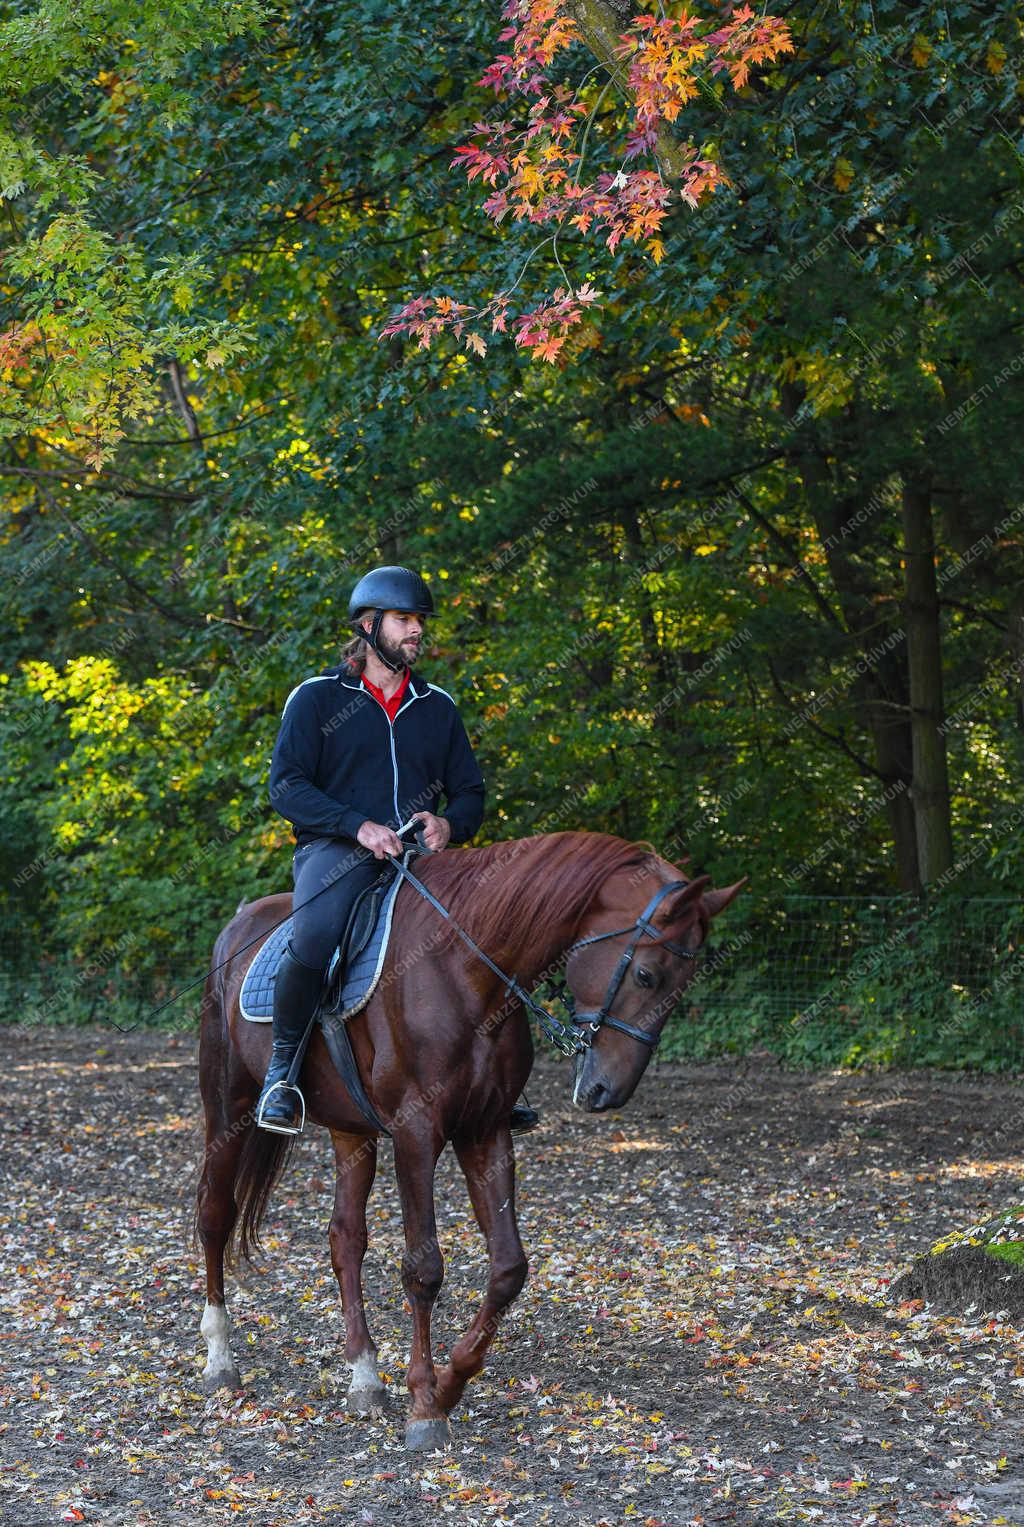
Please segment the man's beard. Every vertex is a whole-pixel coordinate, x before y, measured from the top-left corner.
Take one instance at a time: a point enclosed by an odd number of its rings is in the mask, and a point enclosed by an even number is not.
[[[413,639],[406,639],[403,643],[396,647],[386,640],[382,634],[378,634],[377,645],[380,653],[391,662],[412,669],[421,651],[421,644],[411,645]]]

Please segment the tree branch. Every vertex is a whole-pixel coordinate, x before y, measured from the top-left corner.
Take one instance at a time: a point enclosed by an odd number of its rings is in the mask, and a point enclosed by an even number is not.
[[[616,56],[615,50],[632,17],[631,6],[610,0],[571,0],[568,8],[578,23],[584,40],[595,58],[606,67],[622,90],[626,92],[626,76],[621,58]],[[663,122],[659,127],[654,152],[660,167],[663,163],[669,180],[681,180],[689,163],[685,150]]]
[[[203,628],[207,622],[201,617],[184,615],[169,606],[152,594],[130,573],[123,568],[118,561],[103,550],[83,527],[71,518],[60,503],[40,482],[37,489],[68,527],[85,545],[94,559],[116,573],[123,583],[170,620],[188,628]]]
[[[172,357],[168,360],[167,367],[172,397],[186,430],[189,440],[196,449],[203,451],[203,439],[194,410],[187,396],[180,363],[177,359]]]
[[[863,774],[876,778],[886,783],[891,783],[891,779],[852,748],[841,735],[832,733],[815,721],[813,717],[802,715],[802,719],[820,736],[831,745],[838,748],[856,764]],[[787,693],[779,678],[771,658],[767,658],[767,665],[774,687],[786,706],[792,711],[800,713],[800,709]]]
[[[784,550],[794,571],[799,569],[801,577],[806,583],[816,604],[830,622],[845,633],[845,627],[818,586],[802,559],[798,556],[788,540],[767,517],[761,513],[745,493],[737,491],[737,496],[754,518]]]

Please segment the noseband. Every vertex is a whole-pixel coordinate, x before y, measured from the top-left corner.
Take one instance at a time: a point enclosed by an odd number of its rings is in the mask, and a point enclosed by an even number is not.
[[[605,1026],[625,1034],[653,1051],[658,1045],[660,1038],[612,1016],[610,1010],[637,949],[641,935],[645,934],[678,957],[691,960],[699,959],[699,951],[691,951],[664,937],[650,920],[662,900],[669,894],[685,888],[689,882],[679,881],[664,885],[651,899],[634,924],[626,928],[588,936],[575,942],[567,952],[568,957],[579,948],[625,934],[634,935],[619,960],[611,976],[601,1008],[596,1013],[573,1014],[571,1021],[577,1032],[576,1038],[578,1051],[589,1050],[600,1027]]]

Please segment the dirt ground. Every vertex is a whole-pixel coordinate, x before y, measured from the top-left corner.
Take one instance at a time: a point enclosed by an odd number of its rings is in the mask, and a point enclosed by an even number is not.
[[[228,1285],[243,1390],[206,1397],[200,1389],[202,1266],[189,1237],[201,1136],[193,1036],[74,1031],[0,1032],[6,1095],[0,1221],[0,1515],[20,1527],[75,1521],[131,1527],[150,1523],[525,1524],[882,1523],[1024,1523],[1024,1348],[1005,1314],[969,1308],[952,1315],[887,1300],[889,1282],[937,1237],[1019,1200],[1024,1114],[1018,1085],[944,1075],[785,1075],[769,1064],[653,1068],[621,1114],[589,1119],[569,1107],[567,1068],[547,1060],[529,1090],[545,1126],[519,1143],[520,1218],[532,1276],[497,1339],[489,1364],[455,1412],[453,1448],[425,1456],[403,1451],[408,1325],[399,1278],[401,1225],[387,1147],[371,1204],[366,1290],[392,1403],[386,1420],[346,1418],[341,1309],[325,1243],[333,1176],[328,1137],[319,1131],[302,1140],[270,1213],[263,1260]],[[438,1171],[439,1228],[449,1272],[434,1324],[439,1357],[466,1323],[485,1272],[483,1250],[453,1156],[446,1151]]]

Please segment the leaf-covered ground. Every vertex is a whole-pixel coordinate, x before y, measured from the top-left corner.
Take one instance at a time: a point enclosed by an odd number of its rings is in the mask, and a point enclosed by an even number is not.
[[[189,1233],[200,1138],[194,1038],[76,1031],[0,1035],[5,1077],[5,1145],[0,1208],[3,1519],[28,1527],[57,1522],[326,1524],[657,1523],[991,1523],[1024,1521],[1024,1359],[1018,1330],[997,1314],[967,1308],[954,1316],[887,1301],[887,1286],[904,1265],[957,1222],[975,1223],[1020,1195],[1021,1093],[1009,1083],[938,1075],[785,1075],[766,1065],[663,1067],[650,1072],[633,1103],[617,1117],[586,1118],[569,1107],[566,1069],[542,1064],[530,1097],[544,1107],[545,1127],[520,1143],[520,1205],[532,1276],[497,1341],[490,1365],[456,1412],[452,1450],[423,1457],[402,1449],[407,1321],[398,1275],[401,1223],[386,1149],[372,1202],[366,1287],[393,1401],[387,1420],[345,1419],[341,1313],[325,1244],[333,1172],[326,1134],[303,1139],[271,1213],[264,1261],[229,1287],[243,1391],[208,1398],[200,1392],[202,1276]],[[438,1176],[439,1223],[449,1271],[435,1326],[439,1353],[461,1327],[484,1274],[482,1248],[452,1156],[446,1152]]]

